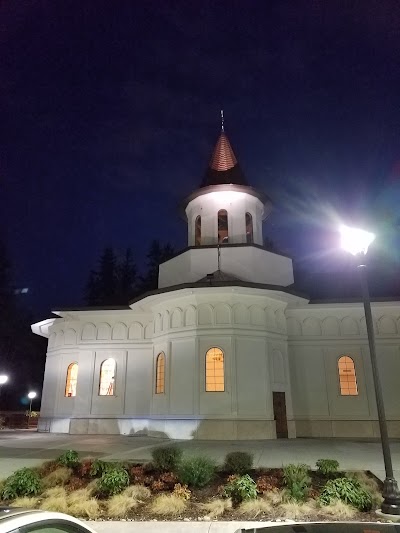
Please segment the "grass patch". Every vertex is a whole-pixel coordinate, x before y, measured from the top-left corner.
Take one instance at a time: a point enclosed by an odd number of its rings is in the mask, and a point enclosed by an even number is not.
[[[355,471],[353,472],[348,472],[346,477],[357,480],[360,484],[363,489],[370,493],[374,507],[378,507],[382,504],[383,499],[381,491],[379,484],[375,478],[368,476],[367,472],[361,471]]]
[[[353,507],[345,503],[340,500],[336,500],[327,506],[321,506],[318,512],[329,518],[333,518],[342,520],[347,519],[351,519],[355,517],[357,510]]]
[[[135,499],[139,501],[140,502],[149,499],[151,496],[151,491],[146,487],[142,485],[132,485],[128,487],[123,491],[123,494],[127,496]]]
[[[72,473],[72,469],[65,467],[60,467],[55,470],[44,477],[42,481],[43,486],[45,489],[52,488],[57,486],[66,484],[70,480]]]
[[[47,489],[43,494],[43,498],[58,498],[56,497],[64,498],[66,501],[67,495],[66,491],[64,487],[55,487]]]
[[[256,498],[258,499],[249,500],[242,502],[238,510],[239,514],[251,518],[256,518],[260,514],[264,513],[266,514],[272,512],[273,508],[272,504],[265,498]]]
[[[83,488],[85,489],[80,489],[72,492],[68,494],[67,501],[68,501],[68,505],[73,505],[78,504],[82,502],[86,502],[90,500],[92,496],[92,490],[89,488]]]
[[[187,506],[186,502],[182,499],[172,494],[169,495],[163,494],[156,497],[151,504],[150,507],[151,512],[157,515],[164,516],[177,516],[181,514],[185,511]]]
[[[211,519],[217,518],[223,515],[225,511],[232,508],[232,501],[230,498],[224,499],[219,498],[211,501],[211,502],[199,505],[199,507],[207,513],[206,515]]]
[[[33,509],[37,507],[38,502],[38,498],[36,497],[30,497],[26,496],[24,497],[20,497],[15,499],[10,505],[12,507],[20,507],[24,508]]]
[[[40,502],[39,508],[44,511],[50,511],[54,512],[67,513],[69,512],[66,498],[62,496],[49,496]],[[53,488],[49,490],[54,490]]]
[[[278,509],[279,513],[285,518],[298,520],[299,519],[305,519],[315,514],[316,512],[316,503],[313,499],[303,503],[302,502],[290,501],[283,503],[281,503]]]
[[[285,491],[276,489],[274,489],[265,493],[264,494],[264,499],[268,502],[274,507],[281,504],[284,500],[285,495]]]
[[[99,503],[94,497],[89,499],[80,501],[81,502],[76,502],[70,505],[68,509],[68,513],[76,517],[83,518],[87,518],[91,520],[95,520],[99,518],[101,514],[101,511]]]
[[[122,494],[114,495],[107,503],[107,513],[109,517],[119,519],[124,518],[128,515],[129,511],[138,506],[138,500],[131,497],[123,493]]]

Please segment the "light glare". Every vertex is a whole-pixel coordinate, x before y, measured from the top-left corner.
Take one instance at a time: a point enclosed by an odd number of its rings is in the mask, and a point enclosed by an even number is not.
[[[8,376],[6,375],[0,375],[0,385],[1,385],[5,384],[8,380]]]
[[[36,392],[29,392],[28,394],[28,398],[30,399],[34,399],[36,396],[37,395]]]
[[[366,231],[358,228],[353,228],[345,225],[341,225],[339,229],[341,236],[341,247],[353,255],[357,255],[362,253],[366,254],[370,245],[375,239],[375,234]]]

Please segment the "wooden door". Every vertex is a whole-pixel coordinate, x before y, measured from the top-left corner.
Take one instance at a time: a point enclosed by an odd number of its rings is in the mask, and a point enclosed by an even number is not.
[[[273,392],[273,402],[274,418],[276,422],[276,430],[277,438],[288,438],[287,417],[286,413],[286,409],[285,392]]]

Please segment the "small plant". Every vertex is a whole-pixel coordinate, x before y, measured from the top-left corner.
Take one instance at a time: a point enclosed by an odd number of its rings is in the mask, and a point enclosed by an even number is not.
[[[11,500],[23,496],[35,495],[39,493],[41,488],[41,481],[39,475],[35,470],[28,468],[23,468],[18,470],[8,478],[6,479],[2,493],[2,498],[5,500]]]
[[[161,474],[159,479],[163,482],[168,486],[172,488],[177,482],[177,476],[172,472],[166,472],[162,474]]]
[[[273,484],[271,476],[261,476],[257,478],[256,482],[257,488],[257,492],[262,494],[269,491],[273,490],[276,485]]]
[[[257,486],[253,479],[247,474],[240,477],[227,484],[225,488],[225,496],[232,498],[233,503],[238,504],[244,501],[255,499],[257,498]]]
[[[190,486],[190,487],[201,488],[207,485],[213,478],[215,470],[215,465],[213,461],[206,457],[198,456],[197,457],[187,458],[181,462],[178,472],[178,478],[181,483]]]
[[[331,459],[320,459],[316,461],[316,465],[319,473],[325,476],[330,477],[334,475],[338,472],[339,467],[339,463],[337,460]]]
[[[178,467],[182,457],[182,449],[175,446],[168,446],[164,447],[155,448],[152,452],[152,456],[154,465],[158,470],[165,472],[171,471],[175,471]]]
[[[112,469],[108,469],[102,476],[98,481],[97,486],[99,492],[104,495],[108,496],[117,494],[123,491],[129,484],[129,477],[128,472],[124,469],[120,467],[115,467]]]
[[[252,469],[253,463],[253,455],[246,452],[239,452],[232,452],[227,454],[225,458],[224,469],[227,473],[242,475],[246,474]]]
[[[179,483],[178,483],[174,485],[174,487],[173,494],[178,497],[186,501],[190,499],[191,497],[191,492],[188,488],[187,485],[183,485],[183,486]]]
[[[320,504],[325,505],[329,505],[336,500],[340,500],[347,504],[353,505],[356,508],[361,511],[369,511],[372,506],[372,498],[370,493],[362,487],[360,483],[355,479],[351,479],[344,477],[328,481],[321,493],[319,500]]]
[[[93,463],[93,459],[88,458],[90,459],[85,459],[81,461],[78,472],[79,476],[82,477],[87,478],[91,476],[91,471]]]
[[[132,467],[131,467],[129,472],[131,480],[134,483],[144,483],[145,476],[144,467],[142,466],[134,466]]]
[[[156,497],[153,501],[150,508],[153,513],[162,516],[177,516],[181,514],[185,511],[187,504],[183,499],[173,494],[168,495],[164,494]]]
[[[166,485],[163,481],[159,480],[154,480],[151,486],[151,490],[154,492],[160,492],[166,490]]]
[[[68,450],[58,457],[57,462],[57,463],[61,465],[69,468],[73,468],[77,466],[79,463],[79,457],[78,453],[74,450]]]
[[[304,501],[308,497],[311,485],[311,479],[309,475],[310,467],[304,464],[290,464],[283,467],[283,481],[287,488],[287,495],[289,500],[294,500],[298,502]]]

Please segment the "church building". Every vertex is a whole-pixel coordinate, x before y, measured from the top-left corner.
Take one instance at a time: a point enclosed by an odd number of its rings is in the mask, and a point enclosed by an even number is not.
[[[292,259],[263,247],[263,222],[271,212],[271,200],[264,194],[250,186],[238,162],[223,127],[200,187],[184,200],[183,207],[188,228],[187,248],[159,267],[158,289],[145,294],[121,308],[66,308],[53,310],[55,317],[31,325],[33,333],[49,338],[38,431],[77,434],[112,434],[157,436],[178,439],[264,439],[310,437],[377,437],[379,430],[364,314],[362,302],[315,303],[295,290]],[[400,301],[373,303],[374,323],[380,369],[390,436],[400,438]]]

